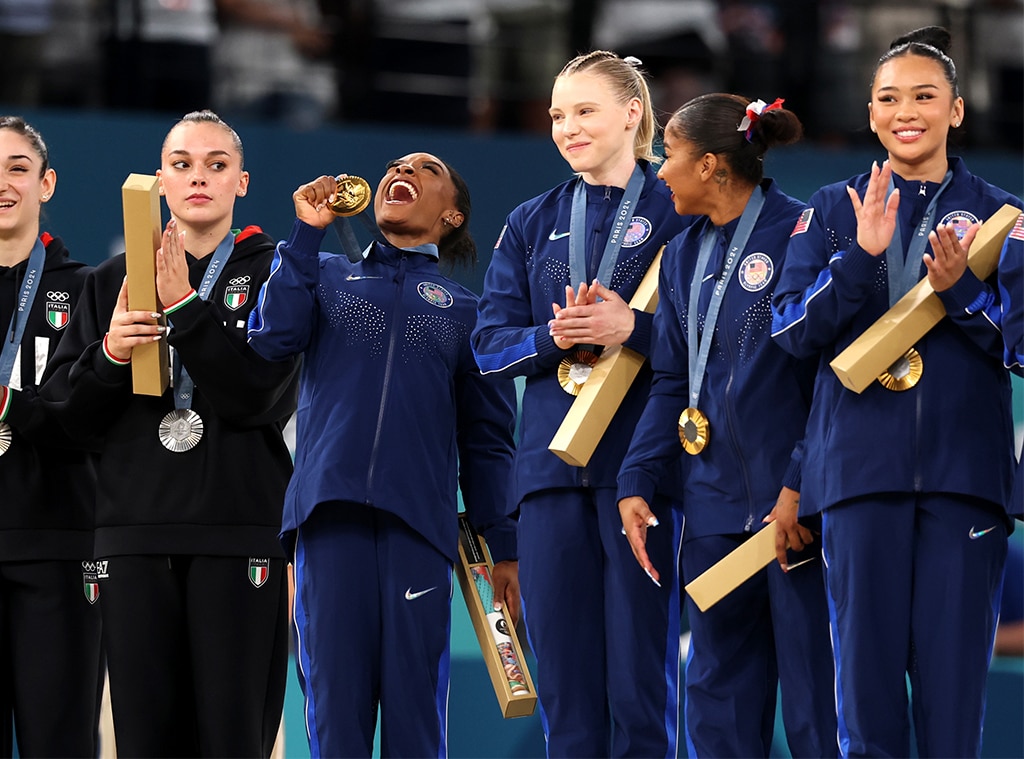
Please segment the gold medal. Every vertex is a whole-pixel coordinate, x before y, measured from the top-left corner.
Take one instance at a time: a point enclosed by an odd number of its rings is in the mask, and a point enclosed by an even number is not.
[[[707,446],[709,438],[709,422],[706,416],[698,409],[689,407],[681,413],[678,423],[680,441],[685,451],[692,455],[697,455]]]
[[[599,357],[591,351],[579,349],[574,351],[561,360],[558,369],[558,380],[564,390],[571,395],[577,396],[590,374]]]
[[[336,215],[344,217],[354,216],[366,209],[372,198],[372,191],[367,181],[361,177],[346,175],[341,175],[335,178],[338,184],[333,200],[329,204],[330,208]]]
[[[165,415],[160,422],[158,433],[160,441],[168,450],[177,453],[188,451],[196,447],[203,436],[204,426],[202,419],[196,412],[189,408],[174,410]]]
[[[0,455],[4,455],[10,447],[13,439],[11,426],[5,422],[0,422]]]
[[[911,348],[878,377],[878,381],[887,389],[894,391],[903,391],[913,387],[918,383],[923,372],[923,360],[915,348]]]

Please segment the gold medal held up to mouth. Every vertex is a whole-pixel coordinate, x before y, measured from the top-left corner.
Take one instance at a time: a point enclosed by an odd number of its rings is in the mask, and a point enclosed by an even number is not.
[[[709,422],[706,416],[698,409],[689,407],[681,413],[678,423],[680,441],[685,451],[692,455],[697,455],[707,446],[709,438]]]
[[[335,178],[338,184],[334,198],[328,205],[336,215],[344,217],[354,216],[366,209],[372,198],[372,191],[367,181],[361,177],[346,175],[341,175]]]
[[[885,388],[894,391],[903,391],[914,387],[921,378],[923,371],[923,360],[915,348],[911,348],[887,369],[879,375],[878,380]]]
[[[587,350],[578,349],[563,358],[558,367],[558,380],[564,390],[572,396],[578,395],[583,385],[589,377],[599,357],[594,353]]]

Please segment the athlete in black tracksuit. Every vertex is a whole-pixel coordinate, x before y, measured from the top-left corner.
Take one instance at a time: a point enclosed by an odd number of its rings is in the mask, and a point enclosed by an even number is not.
[[[101,690],[100,615],[92,554],[95,471],[90,453],[69,448],[61,429],[39,401],[37,390],[46,362],[66,333],[67,318],[76,307],[89,266],[71,259],[62,240],[44,233],[39,241],[45,248],[45,262],[11,374],[0,389],[0,420],[10,428],[10,446],[0,457],[0,489],[3,493],[0,528],[0,755],[12,756],[14,726],[20,755],[95,756]],[[13,317],[30,259],[11,266],[0,266],[0,318],[6,344],[12,339]]]
[[[92,273],[44,387],[71,433],[96,442],[100,452],[96,514],[95,548],[102,600],[103,630],[118,754],[126,756],[269,756],[281,718],[288,657],[286,556],[278,540],[284,491],[293,465],[281,431],[296,405],[296,361],[266,362],[246,345],[246,320],[269,270],[275,243],[257,227],[229,231],[234,198],[245,194],[248,183],[236,134],[213,113],[188,114],[168,135],[162,154],[160,184],[172,214],[157,256],[157,289],[169,327],[159,332],[147,314],[125,310],[125,256],[107,260]],[[203,433],[192,449],[175,452],[160,437],[161,421],[176,410],[175,398],[189,383],[176,370],[174,385],[158,397],[134,394],[129,356],[139,340],[150,341],[166,340],[195,385],[190,409],[202,419]],[[221,273],[211,286],[207,268]]]
[[[266,703],[267,714],[281,714],[287,658],[287,599],[286,560],[277,536],[291,460],[281,433],[295,402],[294,388],[281,390],[295,364],[266,362],[245,346],[246,321],[273,254],[274,242],[251,226],[236,237],[235,249],[209,300],[194,299],[169,316],[174,326],[167,338],[197,384],[192,407],[204,423],[203,437],[194,449],[178,454],[162,446],[157,433],[161,419],[175,407],[171,387],[160,398],[132,393],[131,365],[113,363],[104,349],[104,333],[126,270],[123,256],[103,262],[89,278],[78,312],[55,360],[57,374],[47,382],[47,393],[66,383],[69,426],[78,433],[98,436],[100,452],[95,544],[107,640],[122,629],[132,669],[122,673],[131,692],[145,693],[142,702],[116,698],[114,672],[121,663],[116,648],[108,650],[119,749],[124,723],[137,723],[144,745],[153,745],[160,730],[185,741],[196,717],[238,720],[233,702],[244,695]],[[230,281],[247,280],[247,300],[235,311],[226,304]],[[189,280],[198,287],[208,261],[189,258]],[[237,750],[248,739],[239,732],[221,751]],[[277,673],[269,685],[262,682],[268,665]],[[189,752],[166,745],[170,755]],[[245,723],[223,728],[227,736]],[[277,722],[262,727],[276,734]]]

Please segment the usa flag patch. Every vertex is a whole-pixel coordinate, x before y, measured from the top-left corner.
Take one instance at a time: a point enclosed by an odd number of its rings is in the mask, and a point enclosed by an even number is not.
[[[802,233],[806,232],[813,216],[814,210],[813,208],[806,208],[801,214],[791,234],[791,237]]]
[[[1018,216],[1016,223],[1009,234],[1009,237],[1018,240],[1024,240],[1024,212]]]

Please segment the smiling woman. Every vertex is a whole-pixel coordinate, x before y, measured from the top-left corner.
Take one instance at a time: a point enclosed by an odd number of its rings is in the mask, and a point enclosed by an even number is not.
[[[659,586],[638,567],[621,532],[615,497],[615,476],[648,393],[651,373],[645,364],[586,467],[572,467],[547,449],[574,399],[572,393],[600,352],[622,345],[647,357],[651,341],[651,315],[627,305],[664,244],[686,226],[657,177],[652,144],[656,128],[647,81],[638,60],[598,50],[569,61],[552,83],[550,110],[552,140],[577,176],[512,209],[498,238],[487,274],[473,346],[480,368],[491,376],[526,377],[521,438],[517,451],[514,505],[519,506],[523,588],[530,639],[539,660],[538,691],[550,756],[675,755],[679,637],[679,591],[674,570],[681,528],[668,505],[678,471],[668,471],[654,509],[664,525],[648,533],[656,564],[668,569]]]
[[[17,724],[17,753],[23,756],[95,756],[101,659],[98,590],[92,552],[92,525],[95,496],[95,469],[85,451],[69,449],[65,434],[37,394],[44,367],[66,334],[70,316],[77,310],[89,267],[72,259],[62,239],[41,231],[41,213],[56,191],[57,177],[41,134],[19,116],[0,116],[0,326],[5,338],[0,349],[0,488],[5,495],[0,517],[0,653],[7,665],[0,689],[0,725]],[[9,727],[0,728],[0,755],[12,756],[13,741]]]
[[[271,361],[304,355],[294,474],[285,502],[283,532],[293,549],[296,589],[294,618],[312,756],[370,756],[380,700],[382,755],[445,756],[446,749],[451,573],[458,556],[458,486],[474,526],[484,534],[495,563],[493,578],[496,600],[518,616],[518,576],[515,524],[506,513],[516,389],[510,380],[481,376],[470,349],[469,336],[476,321],[477,297],[439,269],[475,259],[475,246],[467,231],[471,208],[468,188],[458,173],[435,155],[417,152],[389,162],[374,195],[374,213],[381,233],[358,260],[318,251],[326,228],[336,217],[331,205],[338,191],[337,179],[325,175],[299,187],[293,194],[296,217],[290,238],[282,242],[249,326],[249,345]]]
[[[869,121],[888,157],[883,166],[816,191],[793,232],[773,304],[773,337],[791,354],[820,358],[806,437],[802,510],[822,512],[822,539],[836,668],[840,746],[842,755],[909,755],[906,677],[910,675],[917,746],[922,755],[979,756],[987,671],[995,629],[1010,520],[1007,510],[1014,461],[1008,373],[1003,365],[1000,297],[995,277],[983,282],[967,267],[967,254],[980,224],[1006,204],[1020,208],[1021,200],[969,173],[964,161],[947,154],[947,136],[965,117],[947,31],[930,27],[899,37],[879,60],[871,86]],[[925,276],[937,294],[947,315],[860,395],[843,387],[828,364]]]

